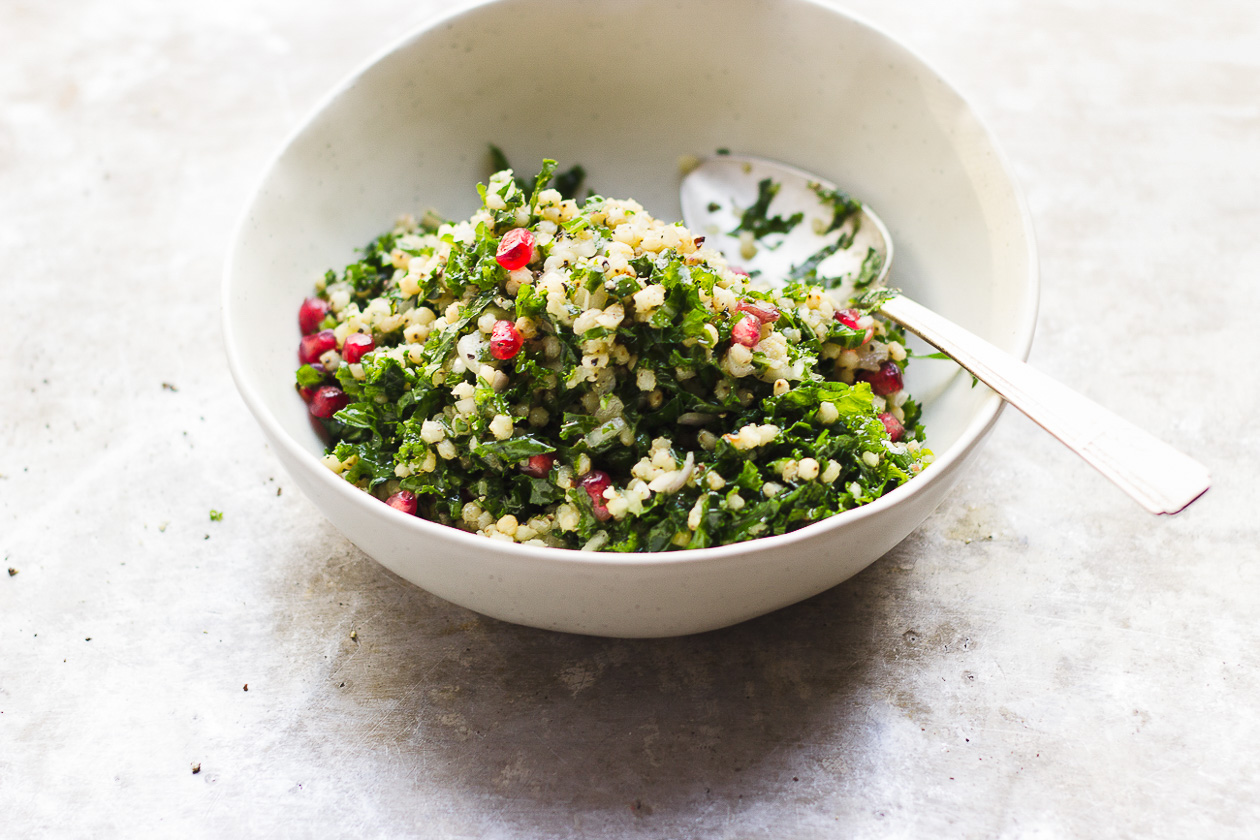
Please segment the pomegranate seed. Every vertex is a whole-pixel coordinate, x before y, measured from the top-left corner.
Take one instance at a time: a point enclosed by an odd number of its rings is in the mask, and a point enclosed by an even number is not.
[[[312,297],[304,300],[299,309],[298,317],[300,330],[303,335],[315,332],[329,311],[329,305],[327,301],[317,297]]]
[[[348,363],[358,363],[363,356],[375,349],[375,344],[371,335],[366,333],[355,333],[346,337],[341,351],[342,359]]]
[[[602,494],[611,484],[611,478],[606,472],[599,470],[593,470],[578,478],[577,485],[583,488],[594,498],[598,498],[603,499]]]
[[[845,309],[834,313],[834,319],[850,329],[858,329],[861,313],[855,309]]]
[[[879,418],[883,424],[892,442],[897,442],[901,440],[904,434],[904,428],[901,422],[896,419],[892,414],[886,412],[880,414]]]
[[[523,339],[513,322],[508,320],[498,320],[493,326],[489,344],[492,357],[499,360],[508,360],[514,358],[519,352],[523,344]]]
[[[733,272],[739,275],[747,277],[750,276],[748,271],[740,267],[731,265],[727,267]]]
[[[303,364],[315,364],[326,351],[335,349],[337,344],[335,333],[330,328],[321,331],[303,336],[299,344],[299,361]]]
[[[860,320],[863,317],[861,312],[855,309],[847,309],[836,312],[833,317],[836,321],[849,328],[854,330],[861,329]],[[862,343],[863,346],[872,339],[875,331],[873,325],[866,328]]]
[[[385,503],[389,506],[406,514],[411,515],[415,515],[418,508],[418,504],[416,495],[410,491],[405,490],[401,490],[386,498]]]
[[[903,380],[900,368],[893,361],[884,361],[877,372],[861,371],[856,376],[856,380],[870,383],[873,394],[881,396],[886,396],[903,389]]]
[[[607,473],[599,470],[593,470],[578,478],[577,484],[587,492],[591,499],[595,517],[601,521],[607,521],[612,515],[607,508],[603,494],[606,489],[611,486],[611,478]]]
[[[349,397],[339,388],[335,386],[322,386],[316,390],[311,400],[310,407],[310,413],[317,418],[326,419],[330,418],[349,403]]]
[[[760,340],[761,321],[753,315],[747,314],[733,326],[731,336],[734,343],[751,348],[757,345]]]
[[[535,243],[535,239],[531,232],[524,228],[514,228],[506,233],[499,242],[496,254],[496,261],[505,269],[511,271],[524,267],[532,260]]]
[[[298,389],[299,394],[305,403],[311,403],[317,389],[313,387],[300,387]]]
[[[525,465],[521,466],[521,471],[527,475],[536,478],[543,478],[548,475],[555,461],[555,454],[538,454],[530,457]]]
[[[762,324],[776,322],[781,314],[777,307],[768,302],[752,300],[740,300],[737,304],[736,309],[753,316]]]

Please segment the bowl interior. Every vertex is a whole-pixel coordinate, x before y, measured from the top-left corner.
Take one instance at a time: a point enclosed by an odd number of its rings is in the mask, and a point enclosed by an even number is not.
[[[1026,356],[1034,325],[1037,288],[1032,237],[1022,199],[992,140],[958,94],[897,41],[838,10],[807,0],[699,0],[681,8],[669,0],[561,4],[550,0],[503,0],[474,6],[430,23],[380,53],[329,95],[288,141],[265,174],[242,219],[227,269],[224,301],[229,358],[241,392],[270,437],[295,456],[323,453],[301,402],[293,394],[297,305],[327,268],[339,269],[401,213],[433,209],[450,218],[464,218],[478,205],[474,184],[489,175],[488,143],[500,146],[523,174],[532,175],[545,156],[586,167],[588,187],[606,196],[637,198],[654,216],[678,219],[679,158],[724,149],[778,159],[829,178],[875,207],[890,228],[898,249],[892,283],[1010,352]],[[947,362],[920,361],[910,367],[908,388],[924,400],[930,443],[942,461],[963,456],[992,423],[1000,402]]]

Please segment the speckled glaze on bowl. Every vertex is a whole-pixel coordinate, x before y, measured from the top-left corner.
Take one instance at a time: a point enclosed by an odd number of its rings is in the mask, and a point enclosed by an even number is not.
[[[796,602],[849,579],[905,537],[938,506],[996,419],[1002,403],[947,362],[921,361],[911,366],[907,386],[925,402],[925,421],[938,461],[921,476],[876,502],[786,535],[708,549],[632,556],[509,545],[398,513],[336,477],[318,462],[323,449],[293,388],[297,306],[324,270],[341,266],[400,213],[436,207],[450,218],[465,218],[478,203],[473,185],[487,176],[487,143],[499,144],[523,171],[547,157],[586,166],[589,186],[604,195],[636,198],[659,218],[678,218],[678,158],[722,148],[786,161],[835,181],[873,205],[887,222],[899,249],[892,283],[1006,350],[1026,357],[1036,317],[1037,271],[1029,218],[1016,184],[992,140],[962,98],[905,46],[841,10],[808,0],[706,0],[680,5],[672,0],[566,3],[549,0],[500,0],[432,20],[381,53],[335,89],[285,144],[247,204],[226,268],[223,315],[229,363],[242,396],[293,479],[344,535],[390,570],[442,598],[505,621],[570,632],[623,637],[669,636],[720,628]]]

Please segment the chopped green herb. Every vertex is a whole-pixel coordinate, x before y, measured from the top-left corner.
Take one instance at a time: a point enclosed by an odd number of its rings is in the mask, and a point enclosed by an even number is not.
[[[742,213],[739,225],[732,233],[743,231],[751,233],[754,238],[759,240],[774,234],[786,234],[802,221],[804,213],[798,212],[786,218],[775,215],[769,215],[769,205],[782,186],[768,177],[758,183],[758,196],[755,202]]]
[[[862,209],[862,204],[845,193],[837,189],[829,189],[816,182],[808,184],[823,204],[832,207],[832,219],[820,233],[824,235],[840,228],[851,218],[860,213]]]
[[[854,287],[860,291],[868,288],[879,277],[884,265],[883,257],[873,248],[868,248],[868,252],[857,275],[854,279]]]
[[[554,187],[565,199],[576,199],[587,175],[583,166],[575,165],[569,169],[554,176]],[[545,171],[529,182],[516,176],[514,179],[522,194],[529,196],[546,187],[553,180],[552,175],[552,171]],[[491,144],[489,148],[492,173],[512,169],[505,154],[498,146]]]

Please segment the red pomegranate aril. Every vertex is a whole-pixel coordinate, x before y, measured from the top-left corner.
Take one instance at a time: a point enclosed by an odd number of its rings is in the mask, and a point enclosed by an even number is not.
[[[607,473],[599,470],[593,470],[578,478],[577,482],[578,486],[585,490],[590,496],[595,516],[601,521],[606,521],[612,516],[607,508],[606,501],[603,495],[604,491],[611,486],[611,478]]]
[[[834,319],[850,329],[858,329],[861,313],[855,309],[847,309],[834,312]]]
[[[524,228],[514,228],[506,233],[499,242],[496,253],[496,261],[505,269],[511,271],[524,267],[532,260],[535,243],[535,239],[531,232]]]
[[[775,322],[780,318],[781,314],[778,308],[769,302],[745,299],[737,302],[736,309],[753,316],[762,324]]]
[[[307,387],[299,386],[298,391],[304,402],[309,403],[311,402],[317,389],[314,387]]]
[[[336,346],[336,336],[332,329],[326,329],[321,331],[303,336],[300,341],[298,354],[301,364],[313,364],[319,361],[320,357],[329,350],[334,350]]]
[[[732,342],[750,348],[756,346],[760,340],[761,322],[758,318],[751,314],[747,314],[733,326],[731,334]]]
[[[577,484],[588,492],[592,498],[603,498],[602,494],[611,484],[611,477],[606,472],[599,470],[593,470],[577,478]]]
[[[410,515],[415,515],[418,508],[418,504],[416,495],[410,491],[404,490],[400,490],[387,498],[385,502],[387,505],[403,513]]]
[[[521,466],[521,471],[528,476],[536,478],[543,478],[547,476],[554,464],[555,458],[555,454],[538,454],[529,457],[526,463]]]
[[[860,320],[863,317],[861,312],[855,309],[845,309],[834,313],[834,319],[843,325],[854,330],[861,329]],[[864,345],[872,339],[874,334],[874,327],[870,326],[866,328],[862,343]]]
[[[322,386],[315,391],[310,403],[310,413],[317,418],[327,419],[332,417],[349,403],[349,398],[341,389],[335,386]]]
[[[330,309],[328,302],[318,297],[312,297],[304,300],[299,309],[298,317],[300,330],[303,335],[309,334],[316,331]]]
[[[869,382],[873,393],[879,396],[886,396],[901,390],[903,386],[902,372],[897,364],[891,361],[886,361],[881,364],[880,369],[875,372],[863,371],[858,373],[856,377],[857,381],[864,381]]]
[[[359,362],[365,355],[375,349],[375,345],[372,335],[365,333],[354,333],[346,337],[343,343],[341,354],[344,361],[351,364]]]
[[[509,320],[499,320],[493,325],[489,344],[491,356],[498,360],[510,360],[518,354],[523,344],[523,339],[513,322]]]
[[[889,436],[891,441],[896,442],[900,441],[904,434],[904,427],[900,421],[890,413],[886,412],[879,414],[879,419],[883,424]]]

